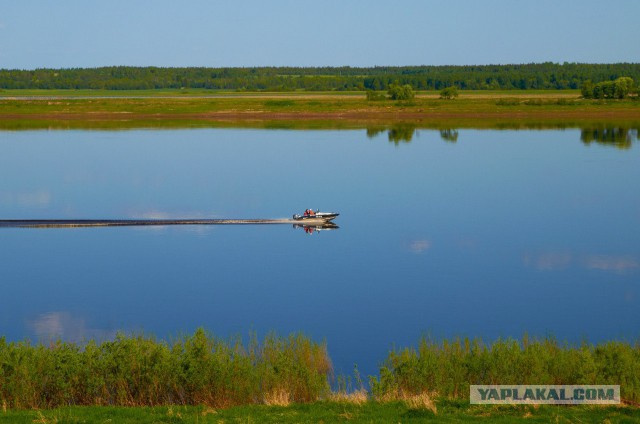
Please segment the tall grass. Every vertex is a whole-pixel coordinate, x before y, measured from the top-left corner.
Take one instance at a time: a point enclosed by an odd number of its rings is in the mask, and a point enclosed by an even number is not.
[[[415,410],[425,409],[437,414],[436,399],[468,400],[470,384],[619,384],[623,400],[636,404],[640,401],[640,345],[622,342],[570,345],[550,337],[531,340],[525,335],[520,341],[505,339],[486,345],[479,339],[461,339],[434,341],[424,337],[416,347],[391,351],[381,366],[379,376],[370,377],[370,393],[366,389],[356,368],[353,379],[339,375],[337,391],[332,393],[329,383],[332,367],[325,343],[317,344],[299,333],[282,338],[271,333],[259,342],[254,335],[245,344],[240,338],[220,339],[200,330],[169,343],[140,335],[134,336],[118,335],[114,340],[98,343],[91,341],[82,346],[58,341],[47,345],[24,342],[10,343],[0,337],[0,409],[5,410],[82,405],[115,406],[206,405],[217,408],[254,404],[285,405],[326,400],[340,403],[361,405],[372,399],[381,402],[400,402]]]
[[[253,336],[246,346],[240,339],[223,340],[210,335],[201,329],[170,345],[147,337],[118,335],[114,340],[101,343],[90,342],[83,347],[58,341],[48,346],[32,345],[27,342],[7,343],[4,338],[0,338],[0,403],[8,408],[48,408],[66,405],[95,405],[148,406],[174,404],[190,405],[203,404],[219,407],[260,403],[276,392],[293,402],[307,402],[317,400],[329,392],[328,377],[331,367],[325,344],[317,344],[300,334],[283,337],[268,335],[261,344]]]
[[[480,339],[460,339],[438,342],[423,338],[416,349],[408,348],[392,351],[380,369],[380,377],[370,377],[372,395],[377,399],[400,399],[405,396],[426,393],[454,399],[468,399],[470,384],[613,384],[621,386],[621,395],[624,400],[636,403],[640,400],[640,345],[614,341],[596,345],[584,343],[578,346],[561,343],[551,337],[531,340],[525,335],[521,341],[510,339],[499,340],[489,345],[484,344]]]

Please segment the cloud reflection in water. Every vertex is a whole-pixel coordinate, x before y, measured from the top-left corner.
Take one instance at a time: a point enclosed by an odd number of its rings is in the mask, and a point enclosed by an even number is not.
[[[68,312],[62,311],[56,311],[39,315],[37,318],[28,321],[27,324],[39,341],[49,341],[58,339],[69,342],[79,342],[90,339],[101,340],[112,338],[116,335],[116,330],[88,328],[84,317],[75,316]]]

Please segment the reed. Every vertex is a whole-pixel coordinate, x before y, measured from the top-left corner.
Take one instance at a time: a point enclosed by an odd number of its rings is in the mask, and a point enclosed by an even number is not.
[[[437,393],[441,397],[452,399],[469,399],[469,385],[478,384],[620,384],[622,400],[636,404],[640,399],[640,345],[614,341],[596,345],[589,344],[573,345],[559,342],[552,337],[531,340],[525,335],[521,341],[501,339],[487,346],[479,339],[458,339],[436,342],[424,337],[416,348],[406,348],[392,351],[380,368],[380,377],[370,377],[371,391],[375,399],[395,399],[407,395],[419,395],[425,393]]]
[[[253,336],[246,346],[240,339],[222,340],[199,329],[192,335],[186,336],[170,345],[150,337],[118,335],[113,341],[107,341],[100,344],[90,341],[83,347],[58,341],[48,345],[32,345],[27,342],[7,343],[4,338],[0,338],[0,402],[4,409],[49,408],[67,405],[138,406],[173,405],[206,405],[217,407],[263,403],[274,393],[293,402],[308,402],[318,400],[329,392],[328,376],[331,371],[331,363],[328,357],[325,344],[318,344],[299,334],[286,337],[268,335],[261,344]]]
[[[331,402],[347,404],[362,405],[369,401],[369,395],[367,391],[363,389],[358,389],[358,390],[351,392],[344,391],[340,390],[332,393],[326,399]]]
[[[0,405],[3,412],[24,409],[48,409],[66,406],[140,407],[201,405],[210,408],[227,408],[240,405],[268,405],[283,406],[315,402],[365,408],[370,404],[401,404],[410,410],[440,414],[443,402],[463,402],[468,399],[470,384],[620,384],[623,401],[636,405],[640,402],[640,344],[613,341],[595,345],[584,343],[577,345],[562,343],[551,337],[531,339],[526,335],[520,340],[502,339],[487,345],[479,339],[460,339],[434,341],[424,337],[415,348],[398,349],[391,352],[381,366],[379,376],[370,377],[370,390],[366,390],[356,367],[353,376],[338,376],[337,390],[332,392],[329,383],[333,369],[325,343],[316,343],[300,333],[282,337],[270,333],[260,342],[254,334],[245,344],[240,338],[220,339],[200,329],[169,343],[142,335],[118,335],[112,340],[99,343],[90,341],[82,346],[57,340],[47,345],[25,342],[9,342],[0,337]]]

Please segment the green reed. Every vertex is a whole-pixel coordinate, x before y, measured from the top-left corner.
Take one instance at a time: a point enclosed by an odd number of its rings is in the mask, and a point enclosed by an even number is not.
[[[459,339],[435,341],[423,337],[417,347],[393,350],[381,365],[379,376],[370,376],[370,392],[366,390],[356,369],[354,386],[350,377],[338,376],[338,392],[332,394],[329,383],[332,367],[325,343],[315,343],[305,336],[297,333],[284,338],[271,333],[260,341],[254,336],[244,343],[240,338],[220,339],[200,329],[193,334],[182,337],[170,343],[141,335],[118,335],[112,340],[99,343],[91,341],[81,345],[56,341],[49,344],[11,343],[0,337],[0,409],[5,410],[54,408],[64,406],[127,406],[206,405],[217,408],[256,404],[283,405],[330,400],[361,405],[368,397],[381,402],[400,401],[436,411],[436,403],[446,399],[467,400],[470,384],[620,384],[622,400],[636,404],[640,401],[640,344],[613,341],[595,345],[584,343],[577,345],[562,343],[551,337],[530,340],[526,335],[520,341],[505,339],[486,344],[479,339]]]
[[[416,348],[408,348],[392,351],[380,368],[380,377],[370,377],[371,390],[374,398],[387,399],[409,394],[430,393],[439,397],[459,399],[468,399],[470,384],[613,384],[621,386],[621,395],[624,400],[636,403],[640,400],[640,344],[613,341],[596,345],[589,344],[573,345],[559,342],[552,337],[531,340],[525,335],[521,341],[502,339],[486,346],[480,339],[458,339],[435,342],[424,337]]]
[[[331,367],[325,344],[318,344],[299,334],[286,337],[269,335],[260,343],[253,336],[246,345],[240,339],[222,340],[200,330],[171,344],[148,337],[119,335],[113,340],[98,344],[92,341],[82,347],[58,341],[48,345],[32,345],[27,342],[9,343],[0,337],[0,403],[7,408],[48,408],[67,405],[96,405],[147,406],[176,404],[187,405],[204,404],[216,407],[261,403],[274,391],[284,394],[289,402],[305,402],[317,400],[329,391],[328,377]]]

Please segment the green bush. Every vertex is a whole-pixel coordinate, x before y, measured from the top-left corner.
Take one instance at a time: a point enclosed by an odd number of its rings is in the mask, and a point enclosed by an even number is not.
[[[581,93],[584,98],[591,99],[623,99],[628,97],[634,93],[635,89],[635,84],[633,79],[629,77],[620,77],[612,81],[605,81],[595,84],[588,80],[583,83],[581,89]]]
[[[458,97],[458,90],[456,86],[451,86],[445,88],[440,91],[440,98],[449,100]]]
[[[397,100],[402,101],[411,100],[415,98],[415,93],[411,85],[408,84],[402,85],[396,82],[389,85],[387,93],[391,100]]]

